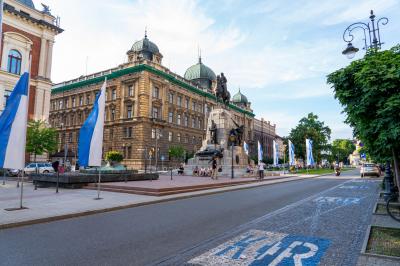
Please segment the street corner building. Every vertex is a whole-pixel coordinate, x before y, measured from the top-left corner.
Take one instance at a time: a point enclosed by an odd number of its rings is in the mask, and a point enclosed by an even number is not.
[[[103,144],[103,153],[112,150],[120,151],[124,156],[123,164],[134,169],[144,169],[147,162],[157,160],[159,166],[168,166],[170,161],[168,154],[169,147],[180,145],[185,149],[187,154],[193,154],[198,151],[202,144],[208,129],[207,122],[208,114],[218,104],[214,92],[217,77],[213,70],[204,64],[199,56],[198,62],[187,69],[183,77],[174,73],[162,64],[162,55],[157,45],[150,41],[146,33],[144,38],[134,43],[127,52],[128,62],[121,64],[117,67],[57,84],[52,88],[50,110],[50,124],[59,130],[59,154],[65,154],[64,147],[67,147],[68,160],[74,163],[76,159],[79,130],[90,112],[96,94],[107,77],[104,137]],[[254,115],[250,104],[245,96],[239,92],[232,99],[228,106],[231,111],[236,122],[245,126],[245,140],[250,144],[254,142]]]
[[[52,85],[51,78],[52,57],[53,45],[55,40],[55,36],[63,31],[59,26],[58,19],[50,13],[50,9],[44,5],[41,11],[36,8],[31,0],[4,0],[1,30],[0,65],[0,113],[3,111],[7,100],[19,78],[25,72],[30,72],[29,105],[29,119],[42,120],[48,120],[50,107],[50,97]]]

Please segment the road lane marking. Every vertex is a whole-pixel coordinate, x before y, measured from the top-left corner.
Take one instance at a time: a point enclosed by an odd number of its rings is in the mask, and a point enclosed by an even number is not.
[[[305,265],[310,266],[318,265],[323,255],[330,245],[330,240],[314,237],[291,235],[282,233],[257,230],[250,230],[222,244],[215,248],[210,250],[191,260],[188,263],[205,266],[228,265],[243,265],[256,266],[260,265],[281,266],[301,266]]]

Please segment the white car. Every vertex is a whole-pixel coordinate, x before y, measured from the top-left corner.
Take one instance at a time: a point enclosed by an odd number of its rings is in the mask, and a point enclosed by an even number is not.
[[[51,164],[49,163],[30,163],[24,168],[24,172],[27,174],[36,173],[36,171],[41,174],[44,173],[51,173],[55,172]]]

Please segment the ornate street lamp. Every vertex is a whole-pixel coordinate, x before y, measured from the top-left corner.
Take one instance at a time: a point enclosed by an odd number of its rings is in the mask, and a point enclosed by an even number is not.
[[[361,29],[364,34],[364,45],[363,49],[365,50],[372,49],[377,50],[381,48],[382,44],[380,37],[380,30],[379,26],[387,24],[389,20],[385,16],[375,21],[375,16],[372,9],[369,17],[371,22],[366,23],[362,22],[358,22],[354,23],[347,27],[343,34],[343,40],[348,43],[347,48],[341,52],[348,57],[346,58],[352,59],[359,50],[359,49],[353,46],[352,42],[354,39],[353,30],[357,29]]]

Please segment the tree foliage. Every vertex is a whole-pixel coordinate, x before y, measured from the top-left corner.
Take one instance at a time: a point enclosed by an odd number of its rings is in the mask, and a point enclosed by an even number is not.
[[[108,151],[105,156],[106,161],[111,162],[109,163],[114,162],[118,162],[118,163],[122,161],[123,160],[123,156],[120,152],[116,151]]]
[[[183,159],[185,155],[185,151],[183,147],[179,145],[175,146],[170,146],[168,151],[169,153],[170,158]]]
[[[57,133],[55,129],[47,126],[45,122],[41,120],[32,120],[28,122],[27,135],[26,152],[34,154],[34,159],[36,162],[36,155],[42,155],[45,153],[51,153],[57,151]]]
[[[398,45],[387,51],[369,51],[364,58],[353,62],[348,66],[332,73],[328,77],[328,83],[332,85],[335,95],[344,108],[344,111],[347,115],[346,122],[353,127],[354,133],[368,148],[368,153],[376,160],[385,160],[392,156],[392,152],[396,150],[398,158],[398,151],[400,147],[400,46]]]
[[[365,145],[368,149],[368,152],[374,160],[379,161],[387,160],[392,157],[396,166],[399,157],[400,139],[400,46],[398,45],[389,50],[383,51],[370,50],[364,58],[353,62],[348,66],[332,73],[328,77],[328,83],[332,85],[335,95],[344,108],[344,111],[347,115],[346,122],[353,127],[354,133]]]
[[[305,145],[306,138],[312,139],[313,143],[313,154],[315,162],[319,162],[321,159],[321,152],[326,150],[331,133],[331,129],[327,126],[325,126],[324,122],[318,120],[318,116],[312,113],[308,113],[307,117],[303,117],[299,122],[299,123],[296,127],[292,129],[288,137],[295,146],[295,154],[296,158],[301,158],[305,161],[306,151],[306,143]]]
[[[348,158],[348,156],[354,152],[356,148],[352,140],[346,139],[336,139],[332,142],[331,149],[331,153],[334,160],[339,160],[339,162],[347,162]]]

